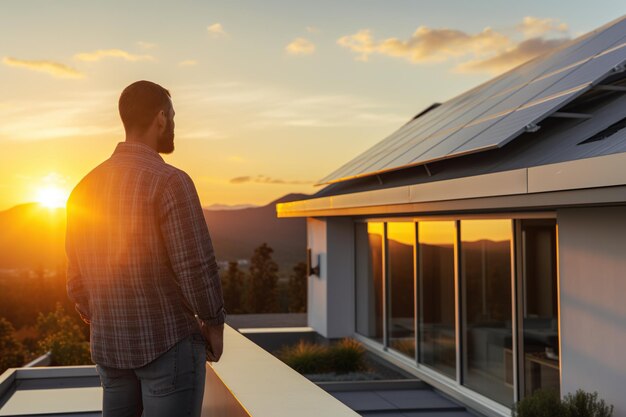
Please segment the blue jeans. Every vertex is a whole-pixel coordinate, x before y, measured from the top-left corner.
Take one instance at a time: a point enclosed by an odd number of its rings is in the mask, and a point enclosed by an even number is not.
[[[164,354],[148,364],[136,369],[116,369],[96,364],[103,389],[103,417],[158,417],[187,416],[200,417],[205,383],[206,342],[198,332],[180,341]]]

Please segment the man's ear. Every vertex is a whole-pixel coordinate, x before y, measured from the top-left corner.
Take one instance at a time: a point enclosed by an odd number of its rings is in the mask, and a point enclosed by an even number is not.
[[[160,110],[158,114],[157,112],[157,125],[159,129],[164,128],[167,124],[167,117],[164,111],[165,110]]]

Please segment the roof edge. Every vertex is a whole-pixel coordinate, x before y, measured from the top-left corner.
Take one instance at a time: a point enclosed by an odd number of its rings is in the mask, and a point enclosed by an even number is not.
[[[315,216],[322,212],[328,214],[343,212],[347,209],[356,209],[379,206],[452,201],[475,198],[542,193],[591,188],[596,188],[626,185],[626,172],[622,169],[626,162],[626,152],[538,166],[460,178],[368,191],[323,197],[277,204],[276,209],[278,218]]]

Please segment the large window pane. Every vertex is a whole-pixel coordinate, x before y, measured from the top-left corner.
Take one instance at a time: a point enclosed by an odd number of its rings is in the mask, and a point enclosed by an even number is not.
[[[455,378],[456,372],[455,316],[454,255],[454,248],[456,240],[456,227],[453,221],[440,222],[420,222],[418,226],[419,246],[418,254],[419,310],[420,353],[419,362],[436,369],[451,378]]]
[[[522,225],[522,287],[523,345],[524,360],[520,363],[524,369],[524,394],[529,395],[537,389],[552,389],[559,391],[560,387],[559,376],[559,350],[556,251],[556,220],[523,220]]]
[[[382,343],[383,335],[383,230],[383,223],[356,223],[356,331],[360,334]]]
[[[392,222],[387,224],[388,277],[387,281],[389,290],[388,302],[389,320],[389,343],[390,347],[412,358],[415,358],[415,336],[414,301],[415,297],[414,276],[414,255],[415,223],[401,222]]]
[[[510,220],[461,220],[461,272],[463,317],[463,384],[470,388],[507,406],[511,406],[513,402],[512,341],[511,271],[511,254],[512,226]]]

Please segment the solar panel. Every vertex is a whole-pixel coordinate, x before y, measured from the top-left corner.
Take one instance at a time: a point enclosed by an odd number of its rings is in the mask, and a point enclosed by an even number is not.
[[[626,17],[622,17],[572,41],[551,52],[534,59],[456,97],[402,126],[397,131],[321,180],[319,184],[338,182],[345,180],[399,169],[504,146],[534,125],[575,99],[621,67],[626,61]]]

